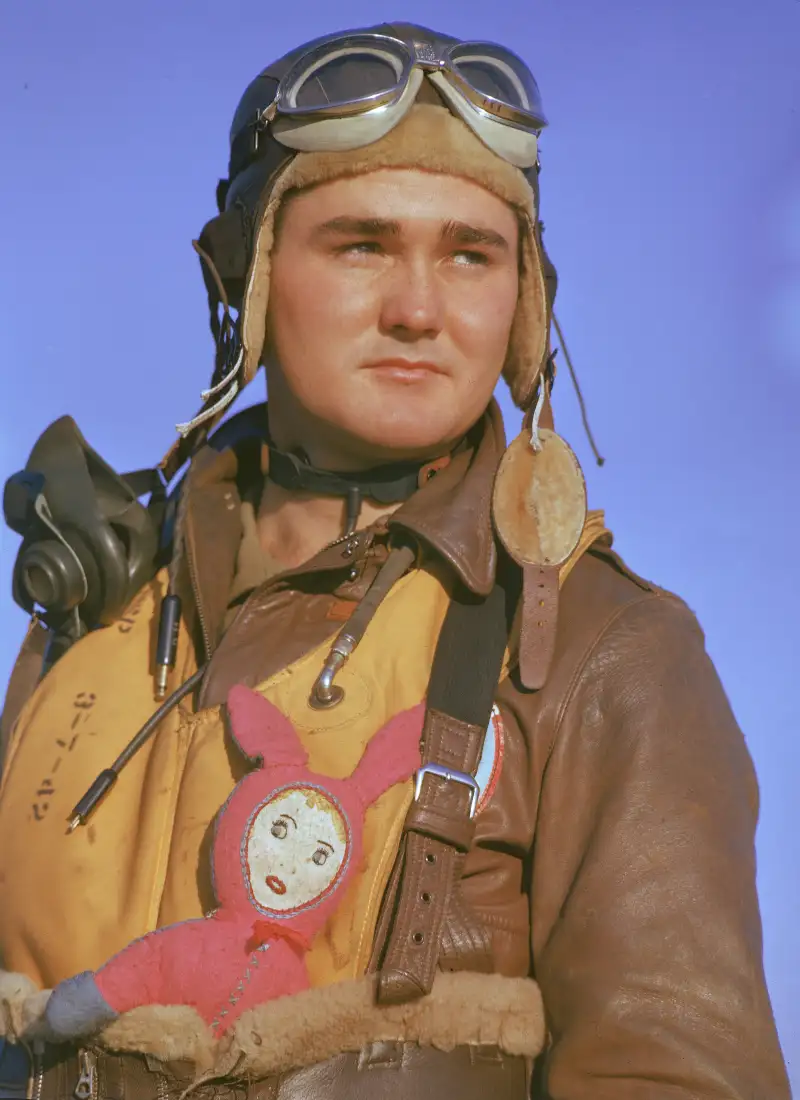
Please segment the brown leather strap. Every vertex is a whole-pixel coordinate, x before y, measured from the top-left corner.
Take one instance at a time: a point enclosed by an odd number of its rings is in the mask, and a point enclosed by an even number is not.
[[[406,818],[397,904],[379,974],[377,1000],[382,1004],[400,1003],[430,992],[444,941],[449,949],[443,961],[451,969],[458,968],[463,941],[485,959],[488,955],[488,937],[470,916],[463,898],[453,901],[474,832],[475,824],[471,810],[474,790],[459,777],[472,776],[477,768],[486,730],[429,708],[423,733],[423,764],[418,797],[413,803]],[[424,766],[433,763],[458,774],[448,778],[425,771]]]
[[[323,1062],[270,1077],[227,1077],[197,1085],[188,1093],[190,1100],[374,1100],[405,1100],[409,1097],[427,1096],[456,1097],[460,1100],[522,1100],[529,1095],[530,1066],[526,1057],[504,1054],[495,1046],[457,1046],[449,1052],[402,1041],[380,1041],[368,1044],[357,1052],[340,1054]],[[101,1100],[178,1100],[198,1077],[198,1070],[189,1063],[161,1063],[150,1057],[132,1053],[117,1056],[98,1051],[94,1054],[96,1070],[94,1096]],[[42,1085],[41,1100],[74,1100],[80,1069],[75,1055],[66,1055],[62,1048],[49,1048],[47,1068]],[[27,1095],[26,1081],[19,1080],[19,1100]],[[8,1093],[9,1099],[17,1095],[16,1090]],[[7,1100],[5,1091],[0,1100]]]
[[[512,610],[505,587],[499,583],[485,599],[477,600],[463,589],[454,594],[437,643],[427,697],[427,709],[422,742],[422,766],[417,777],[415,797],[407,815],[401,848],[380,919],[373,958],[378,966],[377,1001],[384,1004],[401,1003],[430,993],[438,963],[449,969],[484,969],[491,963],[489,936],[460,894],[464,860],[474,838],[478,788],[475,779],[508,638],[508,617]]]
[[[555,648],[559,597],[559,569],[555,566],[523,565],[523,592],[519,650],[519,668],[522,685],[529,690],[538,690],[545,684]]]

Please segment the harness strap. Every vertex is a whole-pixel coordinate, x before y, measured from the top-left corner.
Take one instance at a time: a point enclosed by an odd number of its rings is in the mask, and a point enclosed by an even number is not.
[[[490,939],[461,894],[460,881],[466,856],[474,836],[478,791],[474,776],[478,767],[509,634],[507,592],[498,583],[488,597],[479,600],[462,587],[453,595],[440,635],[432,667],[422,745],[422,765],[417,780],[415,798],[407,814],[401,846],[377,930],[375,962],[379,971],[377,998],[383,1004],[402,1003],[430,993],[437,968],[485,970],[491,969]]]

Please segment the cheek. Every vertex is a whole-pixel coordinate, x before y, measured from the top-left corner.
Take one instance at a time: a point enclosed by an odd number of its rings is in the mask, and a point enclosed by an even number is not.
[[[378,313],[375,280],[362,272],[349,272],[332,263],[312,259],[305,262],[277,263],[273,273],[268,314],[269,339],[285,376],[295,391],[303,391],[312,381],[315,388],[322,376],[331,377],[351,363],[355,343],[370,330]]]
[[[451,332],[454,340],[462,354],[476,366],[484,366],[488,376],[502,366],[517,305],[519,290],[519,279],[515,272],[502,272],[491,278],[482,280],[473,287],[457,288],[458,292],[453,296],[449,313]]]

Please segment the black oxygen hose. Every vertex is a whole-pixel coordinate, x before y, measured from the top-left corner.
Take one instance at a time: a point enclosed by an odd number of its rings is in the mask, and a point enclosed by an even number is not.
[[[160,723],[180,701],[190,694],[201,681],[207,666],[203,665],[173,693],[164,702],[154,713],[131,740],[110,767],[100,773],[83,796],[76,804],[70,815],[68,833],[73,833],[80,825],[85,825],[89,817],[115,784],[121,771],[152,735]]]

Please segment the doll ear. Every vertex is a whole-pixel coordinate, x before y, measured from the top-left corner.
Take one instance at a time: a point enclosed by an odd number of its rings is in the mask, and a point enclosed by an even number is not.
[[[426,706],[422,703],[412,709],[401,712],[393,718],[373,736],[351,778],[364,806],[369,806],[394,785],[411,777],[421,767],[420,744]]]
[[[262,759],[265,765],[285,765],[301,767],[306,765],[308,757],[289,719],[275,706],[259,693],[241,685],[236,685],[230,689],[227,699],[227,710],[231,734],[245,755],[252,759]]]

